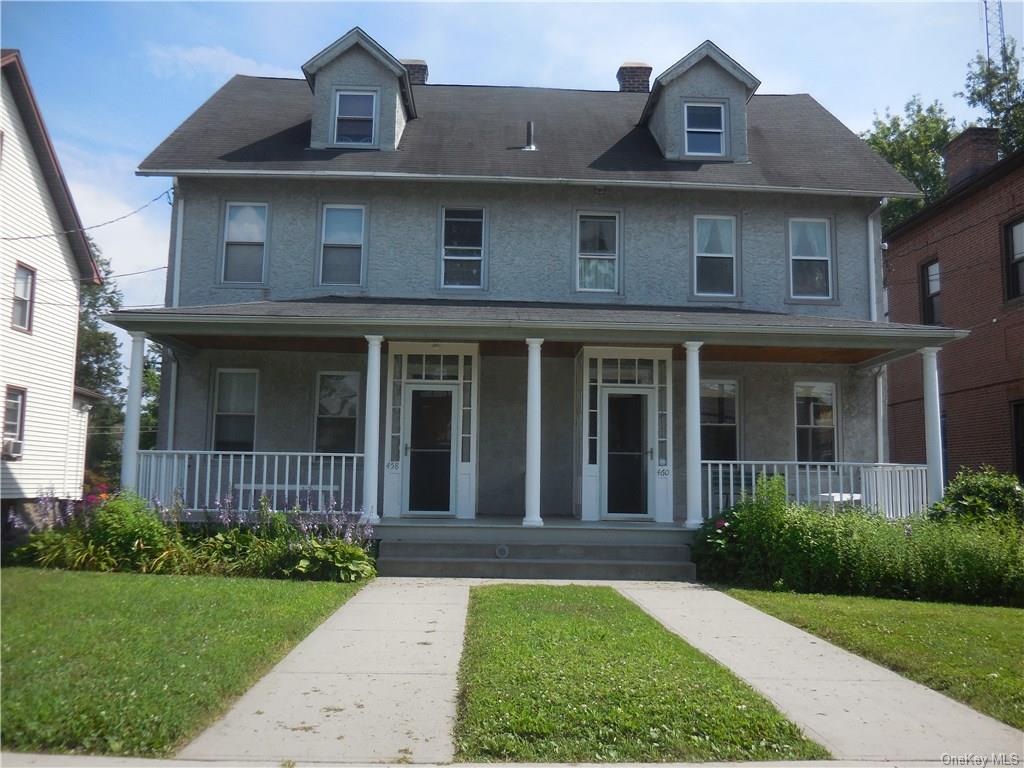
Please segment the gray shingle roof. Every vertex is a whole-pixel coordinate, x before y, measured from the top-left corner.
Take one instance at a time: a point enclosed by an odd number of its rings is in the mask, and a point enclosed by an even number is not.
[[[554,182],[561,181],[827,191],[895,196],[917,195],[915,188],[809,95],[753,96],[748,105],[750,163],[666,161],[646,127],[636,126],[648,94],[518,87],[427,85],[413,87],[419,117],[407,124],[398,151],[309,149],[312,94],[304,80],[235,76],[198,109],[140,164],[141,174],[185,175],[189,172],[244,173],[256,171],[298,174],[376,175],[511,178]],[[535,122],[537,152],[521,152],[527,119]]]

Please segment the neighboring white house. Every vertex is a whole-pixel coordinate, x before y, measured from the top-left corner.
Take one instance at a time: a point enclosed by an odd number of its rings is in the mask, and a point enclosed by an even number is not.
[[[0,494],[5,514],[10,507],[47,494],[64,499],[81,499],[89,405],[95,396],[74,386],[80,284],[100,281],[90,247],[27,78],[18,50],[2,51],[2,110],[0,114],[0,313],[0,389],[4,397]]]

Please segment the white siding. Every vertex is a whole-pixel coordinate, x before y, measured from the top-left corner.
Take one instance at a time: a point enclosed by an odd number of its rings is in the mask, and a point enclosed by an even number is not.
[[[33,498],[50,491],[62,498],[81,498],[82,487],[84,435],[87,419],[73,407],[73,396],[78,314],[78,272],[66,237],[0,242],[0,397],[10,384],[27,390],[23,458],[19,461],[0,461],[0,495],[4,498]],[[59,231],[63,229],[5,75],[3,76],[0,127],[3,132],[2,158],[0,162],[0,230],[7,236]],[[19,261],[36,270],[35,301],[31,334],[13,329],[11,322],[15,265]]]

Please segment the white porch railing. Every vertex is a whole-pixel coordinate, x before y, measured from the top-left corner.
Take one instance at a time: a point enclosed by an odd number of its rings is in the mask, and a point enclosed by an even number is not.
[[[238,510],[256,510],[259,506],[261,497],[266,496],[274,510],[289,509],[297,506],[305,511],[359,511],[361,507],[363,454],[337,454],[278,452],[156,451],[139,451],[137,491],[141,497],[169,505],[179,498],[185,510],[210,510],[227,507]]]
[[[783,477],[789,498],[798,503],[822,506],[856,505],[875,510],[891,519],[903,518],[919,512],[927,506],[927,467],[923,465],[853,463],[822,463],[745,461],[741,462],[703,461],[702,466],[702,483],[704,499],[704,516],[708,517],[732,507],[745,495],[755,495],[757,479],[762,476]]]

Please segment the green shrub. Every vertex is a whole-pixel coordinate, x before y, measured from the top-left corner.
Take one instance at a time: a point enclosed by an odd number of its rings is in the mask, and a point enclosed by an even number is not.
[[[86,530],[88,542],[105,552],[114,565],[113,570],[147,572],[159,572],[173,569],[177,545],[170,528],[161,521],[144,499],[129,493],[122,493],[106,501],[97,508]]]
[[[1024,525],[1024,488],[1014,475],[999,472],[990,466],[982,466],[978,471],[963,467],[947,486],[943,500],[934,505],[929,512],[929,516],[935,519],[954,517],[972,521],[997,518],[1011,518]]]
[[[375,575],[375,569],[372,559],[365,549],[340,539],[319,540],[315,539],[305,539],[290,551],[290,555],[294,560],[294,564],[284,566],[284,575],[302,578],[348,582],[357,581]]]
[[[913,518],[895,522],[854,508],[832,512],[788,503],[782,478],[759,480],[756,497],[745,497],[735,508],[706,522],[695,537],[693,551],[701,580],[804,592],[817,592],[1024,606],[1024,527],[1006,519],[984,518],[969,522],[952,517],[945,519]]]

